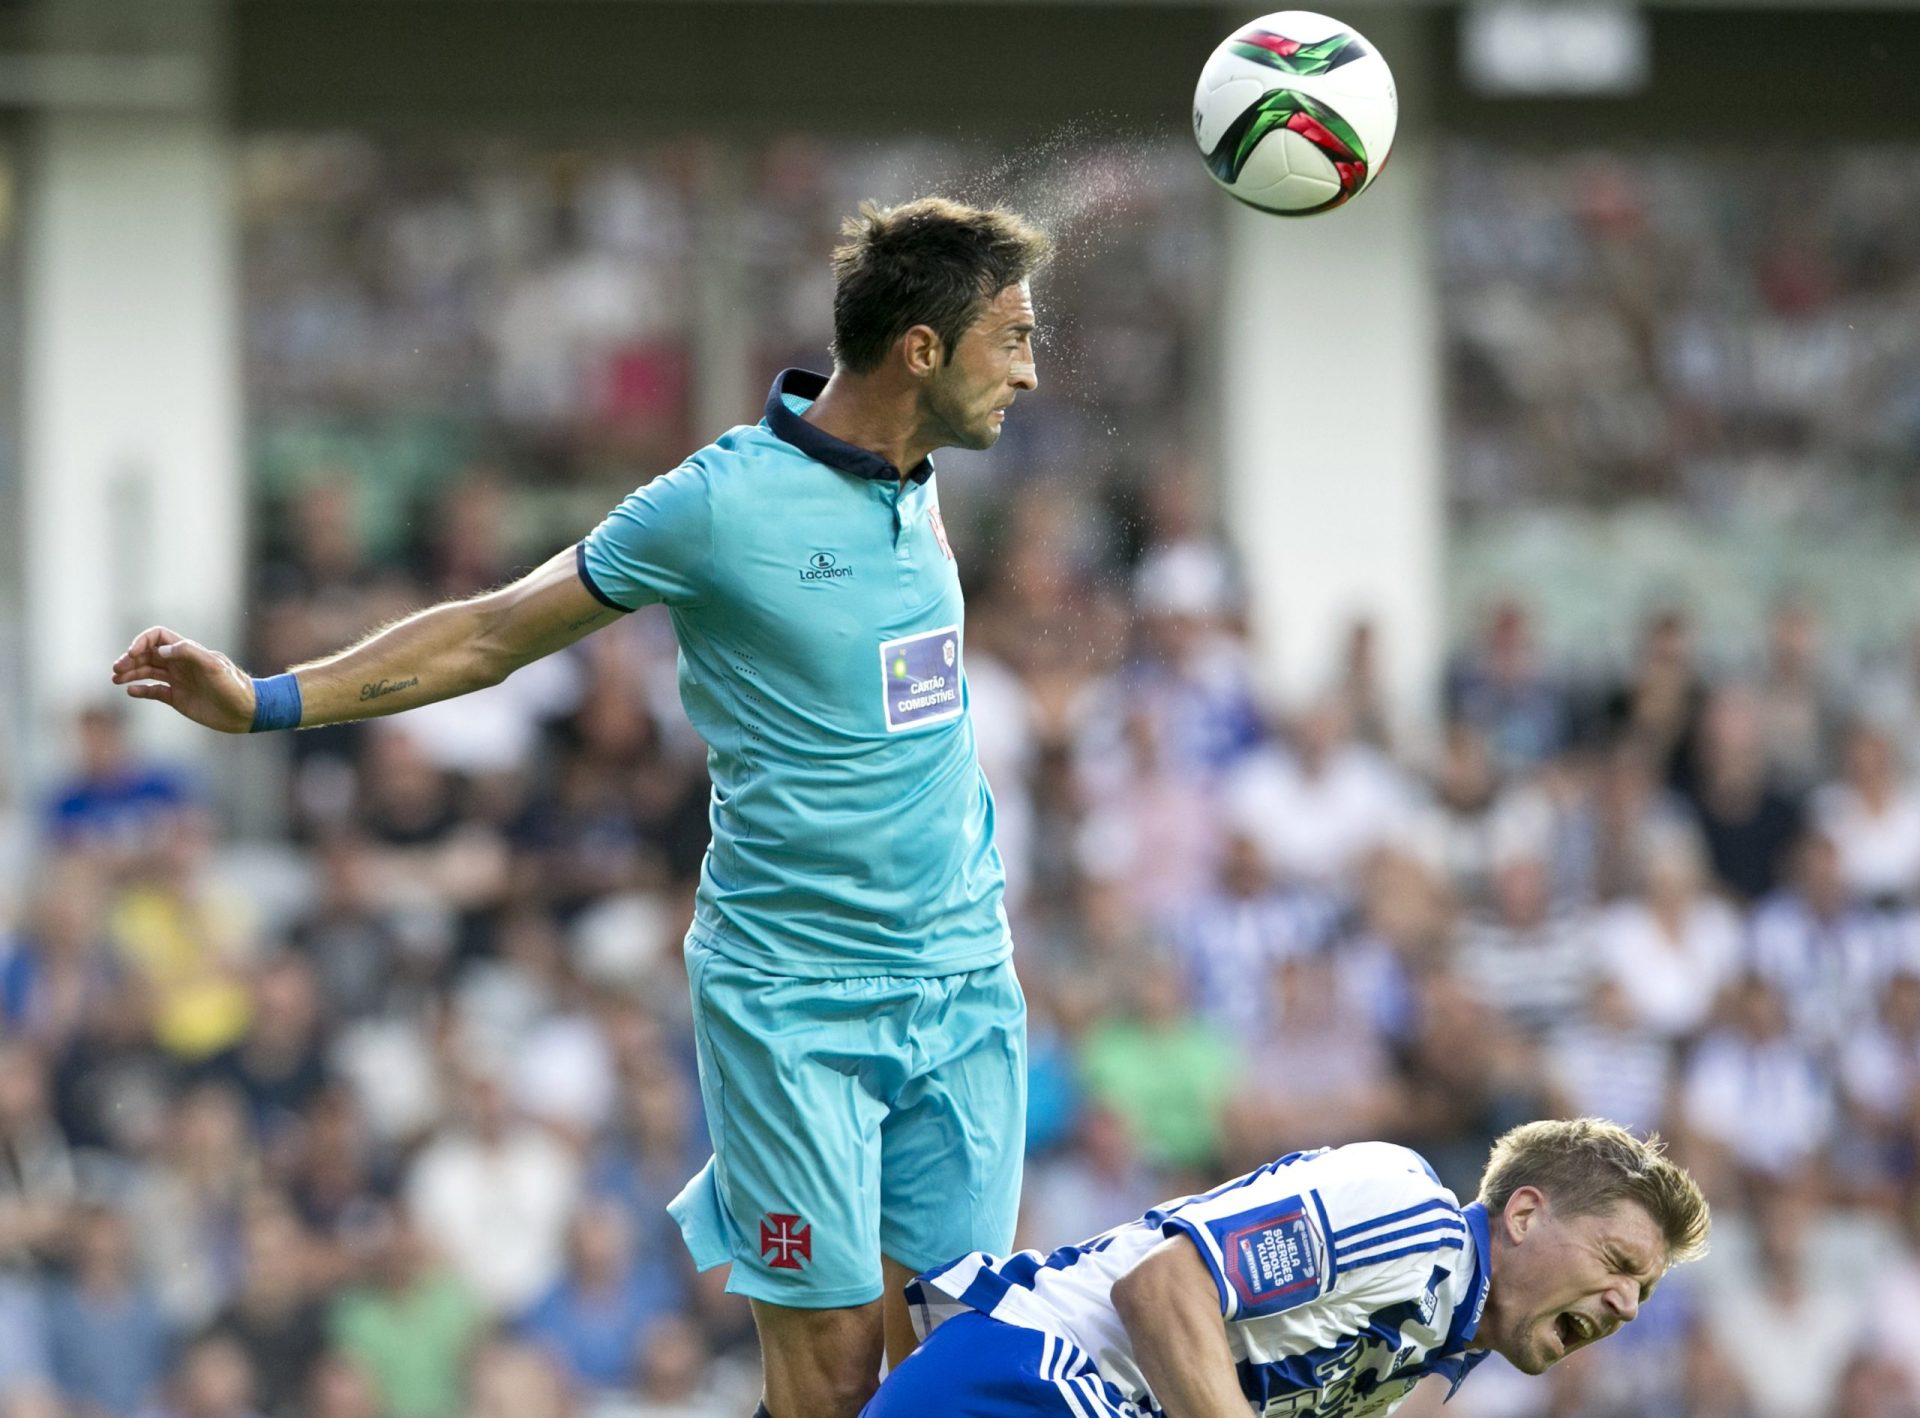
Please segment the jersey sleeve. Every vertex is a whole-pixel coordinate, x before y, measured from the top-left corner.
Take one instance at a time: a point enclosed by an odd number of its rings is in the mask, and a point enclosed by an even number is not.
[[[633,491],[579,544],[577,563],[581,579],[595,597],[614,609],[630,611],[655,602],[675,606],[695,606],[705,599],[712,583],[713,537],[710,491],[706,473],[695,464],[686,464]]]
[[[1257,1319],[1316,1303],[1357,1312],[1425,1295],[1436,1268],[1447,1272],[1470,1242],[1456,1201],[1413,1151],[1383,1144],[1359,1144],[1289,1165],[1275,1163],[1166,1213],[1162,1234],[1184,1234],[1194,1242],[1216,1283],[1223,1317],[1229,1321]]]
[[[1326,1293],[1331,1282],[1328,1228],[1323,1208],[1299,1170],[1267,1167],[1167,1212],[1160,1226],[1164,1235],[1186,1235],[1196,1247],[1216,1283],[1223,1317],[1232,1320],[1275,1314],[1314,1301]]]

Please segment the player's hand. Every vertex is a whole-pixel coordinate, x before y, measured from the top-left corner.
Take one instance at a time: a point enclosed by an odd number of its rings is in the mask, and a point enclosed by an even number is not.
[[[159,626],[142,632],[112,667],[113,683],[124,686],[129,697],[162,701],[188,719],[223,733],[245,733],[251,728],[256,700],[252,679],[226,656]]]

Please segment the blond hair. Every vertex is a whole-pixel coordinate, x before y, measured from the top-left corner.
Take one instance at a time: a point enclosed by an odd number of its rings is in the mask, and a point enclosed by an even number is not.
[[[1614,1123],[1591,1117],[1568,1120],[1541,1120],[1513,1128],[1494,1143],[1481,1183],[1480,1199],[1496,1217],[1516,1190],[1531,1185],[1545,1194],[1556,1212],[1569,1217],[1597,1213],[1624,1201],[1638,1204],[1662,1230],[1670,1265],[1695,1260],[1706,1252],[1710,1221],[1709,1206],[1695,1181],[1666,1155],[1666,1146],[1657,1133],[1642,1139]]]

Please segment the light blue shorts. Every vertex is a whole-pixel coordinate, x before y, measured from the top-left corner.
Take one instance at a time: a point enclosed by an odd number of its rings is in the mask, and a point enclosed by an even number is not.
[[[702,1096],[716,1155],[668,1207],[699,1269],[733,1262],[728,1290],[798,1309],[866,1304],[883,1293],[882,1254],[918,1273],[971,1250],[1009,1251],[1017,1218],[1026,1108],[1025,1004],[1010,962],[951,976],[812,979],[769,975],[690,940],[686,950]]]

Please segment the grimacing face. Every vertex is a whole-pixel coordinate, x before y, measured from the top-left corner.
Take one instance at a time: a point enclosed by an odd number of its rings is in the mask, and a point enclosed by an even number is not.
[[[1001,290],[967,329],[923,391],[925,417],[941,435],[942,445],[978,450],[991,447],[1000,435],[1006,412],[1019,392],[1037,388],[1032,341],[1036,319],[1028,285],[1024,280]]]
[[[1488,1300],[1474,1343],[1497,1351],[1522,1372],[1537,1375],[1573,1351],[1603,1339],[1634,1318],[1668,1267],[1665,1239],[1653,1217],[1639,1204],[1624,1201],[1600,1212],[1571,1217],[1556,1216],[1547,1197],[1535,1187],[1517,1188],[1501,1214],[1490,1217],[1495,1252]]]

